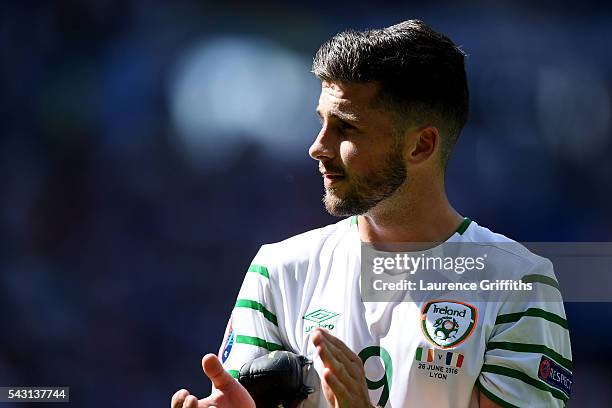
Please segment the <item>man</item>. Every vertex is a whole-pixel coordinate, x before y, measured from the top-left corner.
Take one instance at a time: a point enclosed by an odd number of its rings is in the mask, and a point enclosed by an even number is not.
[[[444,173],[451,149],[467,119],[468,93],[463,54],[450,40],[416,19],[383,29],[340,33],[321,46],[313,62],[313,72],[323,81],[317,112],[323,125],[308,153],[318,162],[324,180],[326,209],[335,216],[351,216],[335,224],[262,247],[246,275],[219,356],[205,355],[201,365],[215,387],[210,397],[199,400],[182,389],[172,397],[171,407],[254,407],[251,397],[234,378],[243,363],[281,348],[312,358],[320,380],[320,392],[309,397],[304,406],[361,407],[462,407],[565,406],[571,383],[571,351],[563,306],[550,262],[521,248],[508,250],[501,246],[514,242],[459,215],[450,205],[445,194]],[[555,301],[542,301],[542,296],[513,301],[465,303],[452,298],[405,302],[362,302],[360,275],[362,243],[398,243],[402,242],[487,243],[490,253],[505,261],[494,261],[494,269],[502,278],[515,277],[531,281],[538,293],[553,297]]]

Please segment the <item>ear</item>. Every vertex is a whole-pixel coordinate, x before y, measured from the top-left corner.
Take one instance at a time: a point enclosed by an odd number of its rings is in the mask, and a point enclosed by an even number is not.
[[[433,156],[440,142],[440,137],[439,130],[435,127],[431,125],[427,125],[422,127],[421,127],[415,131],[415,135],[414,144],[411,144],[411,150],[407,152],[408,156],[407,159],[410,163],[417,164],[424,162]]]

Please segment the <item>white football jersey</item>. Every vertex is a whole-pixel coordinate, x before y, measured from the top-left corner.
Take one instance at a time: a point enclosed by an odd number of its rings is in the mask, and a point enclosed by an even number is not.
[[[491,279],[520,279],[533,285],[533,291],[522,300],[474,301],[470,302],[454,299],[451,294],[441,299],[395,302],[363,302],[360,283],[361,247],[356,216],[334,224],[298,235],[281,242],[262,246],[245,275],[219,354],[225,368],[235,377],[244,363],[275,350],[283,349],[311,358],[317,372],[322,373],[322,364],[310,339],[312,328],[323,326],[360,356],[364,364],[371,401],[375,405],[398,408],[403,407],[478,407],[480,392],[502,407],[563,407],[569,396],[572,378],[571,350],[567,322],[559,288],[550,261],[534,254],[517,244],[510,250],[502,244],[515,242],[467,219],[446,243],[486,243],[490,262],[494,262]],[[318,384],[317,391],[305,401],[304,407],[328,407]]]

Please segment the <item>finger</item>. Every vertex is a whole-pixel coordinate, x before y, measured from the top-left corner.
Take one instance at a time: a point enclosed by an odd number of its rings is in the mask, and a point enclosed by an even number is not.
[[[331,347],[331,352],[338,356],[337,360],[344,364],[348,370],[352,373],[354,378],[359,379],[363,378],[365,375],[364,366],[360,357],[356,354],[342,341],[328,332],[324,331],[322,336],[327,340]]]
[[[321,379],[321,389],[329,407],[336,407],[338,406],[336,397],[332,389],[328,383],[323,379]]]
[[[223,367],[217,356],[213,354],[208,354],[203,357],[202,362],[202,366],[205,373],[212,382],[214,387],[219,390],[223,390],[234,383],[234,379]]]
[[[174,394],[171,400],[171,408],[181,408],[185,399],[189,394],[189,393],[190,392],[185,389],[181,389]]]
[[[317,346],[317,350],[325,368],[333,371],[336,377],[340,378],[343,382],[350,383],[357,381],[351,374],[349,368],[335,357],[335,354],[332,349],[333,346],[328,342],[324,342]]]
[[[313,334],[313,342],[316,346],[320,357],[325,367],[332,369],[337,377],[344,381],[363,381],[364,375],[361,360],[357,357],[358,362],[357,362],[344,352],[331,341],[330,336],[326,336],[322,332],[315,336]],[[349,348],[349,353],[352,353]]]
[[[338,363],[345,367],[352,372],[357,371],[357,372],[361,371],[363,365],[358,357],[349,351],[350,354],[343,352],[343,349],[339,347],[327,337],[324,343],[323,343],[330,353]]]
[[[198,401],[198,408],[216,408],[218,403],[217,399],[211,396],[205,398]]]
[[[340,379],[336,376],[332,370],[326,368],[323,372],[323,377],[324,381],[331,389],[339,406],[344,407],[349,406],[349,402],[350,402],[353,395],[349,392],[347,388]]]
[[[198,408],[198,400],[195,396],[191,395],[187,396],[183,404],[183,408]]]
[[[315,329],[312,336],[312,341],[317,349],[319,356],[322,360],[325,367],[333,367],[340,368],[340,363],[337,358],[338,356],[331,352],[330,351],[331,344],[324,334],[323,330],[319,329]]]
[[[320,333],[315,333],[313,336],[313,342],[318,352],[319,356],[323,362],[325,367],[331,367],[340,366],[340,362],[338,361],[337,356],[332,353],[330,348],[333,347],[325,337]]]
[[[332,343],[342,355],[346,356],[351,362],[361,364],[361,360],[346,344],[336,337],[327,331],[323,330],[321,332],[325,339]]]

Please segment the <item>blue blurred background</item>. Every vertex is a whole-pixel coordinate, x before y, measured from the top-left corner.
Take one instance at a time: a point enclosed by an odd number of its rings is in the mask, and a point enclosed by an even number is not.
[[[448,35],[466,51],[472,100],[470,120],[451,159],[447,180],[449,196],[458,210],[481,224],[521,241],[612,241],[612,107],[612,8],[601,1],[523,3],[507,1],[436,2],[429,6],[403,1],[358,3],[348,6],[320,0],[298,3],[275,1],[121,1],[84,0],[3,2],[0,6],[0,175],[0,385],[70,385],[73,407],[168,406],[171,393],[184,386],[202,397],[210,388],[199,367],[203,353],[216,352],[244,272],[260,245],[335,221],[323,210],[321,178],[306,151],[319,129],[314,111],[320,84],[309,72],[312,56],[321,43],[342,29],[387,26],[409,18],[420,18]],[[573,344],[576,381],[570,406],[612,406],[610,304],[567,304]]]

